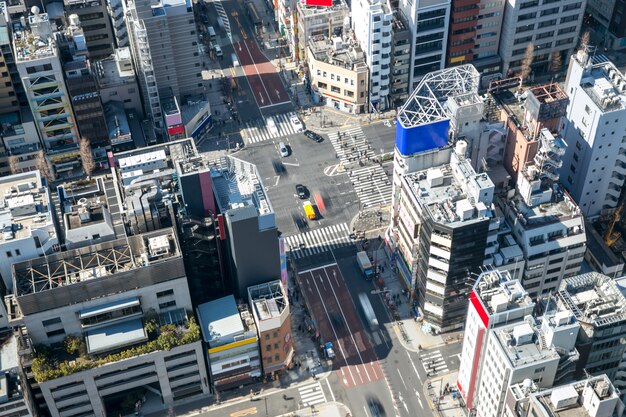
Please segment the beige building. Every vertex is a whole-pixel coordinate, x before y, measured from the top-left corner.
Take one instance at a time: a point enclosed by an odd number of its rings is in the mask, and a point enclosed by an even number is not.
[[[341,111],[358,114],[367,111],[368,87],[368,79],[369,71],[362,51],[360,47],[351,43],[346,44],[342,38],[336,37],[331,40],[322,36],[318,36],[309,40],[308,51],[308,67],[313,91],[317,94],[323,104]]]
[[[297,61],[301,61],[306,59],[307,51],[307,43],[310,39],[320,35],[325,36],[332,36],[339,31],[346,31],[350,28],[346,23],[346,18],[349,18],[350,12],[350,8],[344,0],[334,0],[332,7],[310,6],[303,3],[305,2],[297,2],[297,12],[294,16],[293,31],[294,29],[293,43],[294,54]]]

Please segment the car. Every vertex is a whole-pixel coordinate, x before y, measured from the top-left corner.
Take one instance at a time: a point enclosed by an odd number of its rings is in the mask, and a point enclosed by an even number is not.
[[[298,196],[300,199],[304,199],[307,198],[308,192],[307,188],[303,185],[302,184],[298,184],[294,187],[296,188],[296,192]]]
[[[302,122],[300,120],[297,115],[293,115],[290,117],[290,121],[296,132],[302,132],[304,129]]]
[[[280,142],[278,146],[280,155],[283,157],[288,157],[289,155],[289,151],[284,142]]]
[[[323,141],[324,140],[322,136],[312,131],[308,130],[304,130],[304,135],[306,136],[317,143],[319,143]]]
[[[273,118],[269,116],[266,120],[266,125],[267,129],[271,134],[271,135],[275,137],[280,135],[279,131]]]
[[[223,53],[221,47],[217,45],[214,46],[214,51],[216,56],[221,59],[223,57]]]

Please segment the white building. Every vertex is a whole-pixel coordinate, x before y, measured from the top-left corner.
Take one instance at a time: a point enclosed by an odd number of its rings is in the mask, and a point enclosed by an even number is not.
[[[503,64],[503,73],[506,74],[510,71],[517,72],[521,65],[527,46],[532,43],[534,47],[534,56],[533,67],[547,70],[553,53],[561,53],[564,63],[578,42],[586,0],[561,0],[549,1],[529,0],[506,0],[499,49]]]
[[[561,181],[587,217],[594,217],[617,207],[626,172],[626,94],[626,79],[619,70],[610,62],[594,63],[592,57],[582,51],[571,58],[566,84],[566,92],[570,98],[562,134],[568,148],[563,158],[563,166],[560,172]]]
[[[393,13],[388,3],[382,0],[355,0],[352,4],[352,25],[356,38],[364,52],[370,75],[369,96],[369,111],[386,110],[390,104],[390,81],[392,42],[392,29]]]
[[[417,1],[401,0],[399,7],[406,17],[413,36],[411,53],[412,63],[412,71],[409,77],[409,91],[414,90],[422,77],[427,73],[439,70],[445,67],[446,57],[446,51],[449,27],[451,0]]]

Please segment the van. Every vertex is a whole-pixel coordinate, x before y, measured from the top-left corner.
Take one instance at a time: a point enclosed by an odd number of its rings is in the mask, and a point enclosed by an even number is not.
[[[231,56],[232,61],[233,65],[233,67],[238,67],[240,65],[238,61],[238,59],[236,53],[232,53]]]
[[[210,41],[213,42],[216,40],[216,33],[213,27],[211,26],[210,25],[207,29],[208,36]]]
[[[220,46],[216,45],[215,44],[214,49],[216,57],[220,58],[220,60],[223,56],[223,53]]]
[[[303,204],[304,211],[306,216],[309,220],[314,220],[316,219],[316,215],[315,210],[313,206],[310,201],[305,201]]]
[[[289,156],[289,153],[287,148],[284,142],[280,142],[278,146],[280,154],[282,157],[286,157]]]

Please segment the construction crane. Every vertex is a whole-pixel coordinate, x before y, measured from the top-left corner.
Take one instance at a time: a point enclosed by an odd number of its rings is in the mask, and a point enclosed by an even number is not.
[[[618,221],[621,221],[621,214],[624,207],[625,202],[622,202],[615,211],[603,236],[604,241],[610,248],[620,239],[621,235],[620,231],[614,231],[615,225]]]

